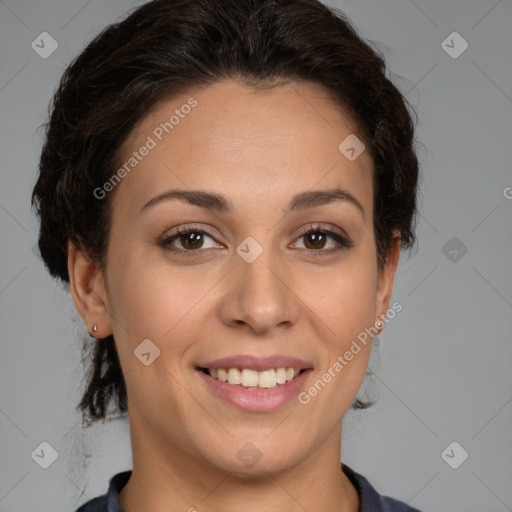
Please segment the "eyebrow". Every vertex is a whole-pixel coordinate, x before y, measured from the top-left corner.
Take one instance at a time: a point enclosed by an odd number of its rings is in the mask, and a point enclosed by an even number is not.
[[[169,190],[154,197],[148,201],[142,206],[141,211],[148,209],[150,207],[167,200],[178,199],[200,207],[221,212],[231,212],[234,210],[233,203],[224,196],[216,193],[199,190]],[[301,210],[326,204],[335,201],[346,201],[357,207],[361,211],[364,220],[364,209],[360,202],[350,193],[340,188],[303,192],[293,196],[285,212]]]

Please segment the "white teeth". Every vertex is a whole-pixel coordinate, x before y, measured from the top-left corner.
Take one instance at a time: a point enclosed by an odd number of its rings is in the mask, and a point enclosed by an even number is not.
[[[241,375],[242,375],[242,379],[241,381],[243,386],[248,387],[253,387],[258,386],[259,379],[257,371],[249,369],[243,369]]]
[[[270,369],[265,371],[259,372],[259,377],[258,375],[259,383],[258,381],[259,387],[266,388],[271,388],[276,386],[276,372],[274,369]]]
[[[300,373],[300,369],[291,367],[287,368],[281,367],[282,368],[271,369],[259,372],[251,369],[244,369],[240,370],[236,368],[222,369],[206,369],[209,375],[223,382],[227,382],[233,385],[240,385],[244,387],[253,388],[259,387],[262,388],[273,388],[278,384],[282,385],[296,377]]]
[[[284,368],[278,368],[276,372],[276,381],[278,384],[282,384],[286,383],[287,379],[286,373],[286,369]]]
[[[241,373],[238,369],[234,368],[230,368],[227,375],[228,375],[228,380],[229,384],[235,384],[233,385],[241,384],[242,382]]]

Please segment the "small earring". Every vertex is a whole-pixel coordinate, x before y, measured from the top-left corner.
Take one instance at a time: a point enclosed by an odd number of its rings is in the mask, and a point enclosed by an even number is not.
[[[97,332],[98,330],[98,328],[96,324],[94,324],[93,327],[93,332]]]
[[[383,324],[382,323],[381,321],[377,321],[376,324],[378,328],[381,328]]]

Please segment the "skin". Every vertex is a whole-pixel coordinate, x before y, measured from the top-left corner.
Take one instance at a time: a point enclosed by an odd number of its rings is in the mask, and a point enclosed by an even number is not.
[[[372,160],[367,150],[351,162],[337,149],[340,142],[357,129],[349,117],[332,102],[320,85],[305,82],[288,84],[264,93],[230,80],[159,102],[134,129],[122,148],[125,160],[143,144],[154,129],[192,96],[199,102],[113,190],[112,223],[105,273],[70,243],[68,264],[73,302],[91,332],[92,324],[98,324],[97,338],[113,333],[127,387],[134,473],[119,495],[124,512],[145,511],[297,511],[336,510],[356,512],[360,503],[355,489],[340,469],[341,421],[354,399],[365,376],[372,340],[305,406],[295,399],[273,412],[258,413],[242,411],[212,394],[194,369],[199,363],[237,354],[285,354],[310,361],[314,369],[303,389],[309,388],[348,349],[359,333],[374,325],[388,311],[401,244],[397,235],[382,271],[378,272],[372,221]],[[234,204],[232,213],[209,210],[174,198],[140,211],[148,200],[169,189],[199,189],[224,195]],[[361,203],[364,212],[345,199],[284,214],[289,201],[297,193],[338,187],[347,191]],[[187,245],[187,236],[175,239],[171,246],[180,252],[201,250],[197,256],[175,255],[159,245],[176,227],[193,225],[203,232],[203,244]],[[339,245],[328,236],[323,243],[299,232],[311,223],[347,235],[353,246],[322,256],[317,255]],[[160,350],[160,356],[147,367],[132,353],[143,339],[150,339]],[[264,250],[254,262],[246,263],[235,250],[248,235],[254,238]],[[250,441],[262,455],[255,465],[247,468],[236,455]]]

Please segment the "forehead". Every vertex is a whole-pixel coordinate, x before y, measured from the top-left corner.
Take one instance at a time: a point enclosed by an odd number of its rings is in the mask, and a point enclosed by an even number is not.
[[[151,197],[169,188],[210,189],[238,199],[240,203],[263,197],[287,200],[291,195],[309,189],[338,186],[352,191],[365,204],[365,209],[371,208],[372,162],[368,151],[364,151],[352,162],[340,148],[340,144],[360,134],[351,118],[335,103],[320,85],[305,82],[287,84],[263,91],[232,81],[224,81],[159,101],[136,126],[123,145],[120,154],[120,164],[129,169],[116,191],[115,201],[140,206]]]

